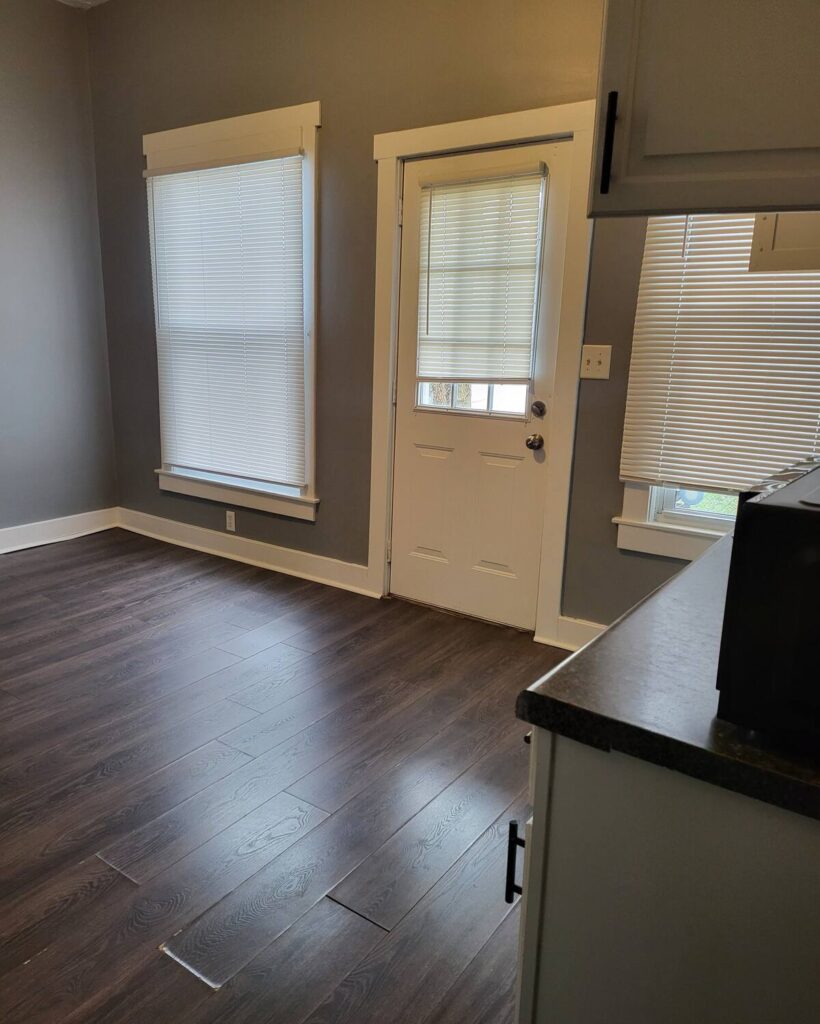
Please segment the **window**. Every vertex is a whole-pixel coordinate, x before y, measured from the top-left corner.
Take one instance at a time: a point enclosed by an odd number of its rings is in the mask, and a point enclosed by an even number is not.
[[[757,272],[749,270],[755,215],[658,216],[649,219],[636,315],[620,474],[626,485],[623,516],[619,517],[619,546],[690,557],[732,526],[739,491],[820,451],[820,272]]]
[[[418,405],[426,408],[487,414],[525,416],[528,390],[527,385],[509,384],[483,384],[438,382],[420,382],[418,393]]]
[[[737,495],[700,491],[684,488],[652,488],[655,505],[654,520],[675,525],[687,525],[697,528],[729,529],[734,521],[737,512],[738,500]]]
[[[315,117],[304,124],[284,124],[313,113],[314,104],[296,108],[146,137],[149,217],[154,285],[163,465],[159,473],[162,488],[309,519],[316,518],[313,473],[313,221]]]
[[[532,373],[540,273],[541,238],[545,199],[545,171],[520,175],[428,186],[422,190],[420,221],[419,307],[418,323],[417,404],[421,408],[488,415],[524,416]]]

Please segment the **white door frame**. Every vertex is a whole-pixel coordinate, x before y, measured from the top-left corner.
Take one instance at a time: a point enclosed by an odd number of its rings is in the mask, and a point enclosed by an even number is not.
[[[392,514],[392,482],[401,229],[401,203],[404,161],[413,158],[542,141],[566,140],[573,148],[570,196],[554,391],[552,398],[544,521],[550,528],[543,532],[535,636],[540,642],[566,645],[560,638],[561,602],[579,374],[585,315],[592,224],[586,214],[591,166],[595,104],[593,100],[374,136],[374,157],[378,165],[378,181],[370,518],[368,564],[368,589],[386,595],[389,585],[389,542]]]

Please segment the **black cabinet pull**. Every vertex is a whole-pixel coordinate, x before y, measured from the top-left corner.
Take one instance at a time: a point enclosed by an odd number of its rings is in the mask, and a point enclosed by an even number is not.
[[[612,91],[608,93],[605,120],[600,185],[599,192],[603,195],[608,194],[610,187],[614,142],[615,129],[617,117],[618,91]]]
[[[518,847],[525,847],[525,840],[519,837],[517,820],[510,820],[509,825],[507,860],[506,873],[505,902],[509,904],[513,903],[516,894],[521,895],[523,891],[521,886],[517,885],[515,881],[517,853]]]

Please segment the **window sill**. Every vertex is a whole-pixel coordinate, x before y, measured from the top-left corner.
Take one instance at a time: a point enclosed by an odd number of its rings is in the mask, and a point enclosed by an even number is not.
[[[618,516],[612,520],[618,527],[617,545],[620,549],[640,552],[691,561],[703,554],[713,543],[725,535],[722,531],[672,525],[667,523],[642,521]]]
[[[297,489],[273,484],[235,483],[226,478],[193,471],[184,473],[178,470],[156,469],[160,490],[187,495],[217,502],[227,505],[249,508],[311,522],[315,521],[319,499],[300,494]]]

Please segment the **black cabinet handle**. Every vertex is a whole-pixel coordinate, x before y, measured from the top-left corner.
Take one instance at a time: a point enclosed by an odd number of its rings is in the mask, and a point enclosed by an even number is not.
[[[617,117],[618,91],[612,91],[608,93],[605,120],[600,185],[599,192],[604,195],[608,194],[610,187],[614,142],[615,129]]]
[[[525,840],[519,837],[517,820],[510,820],[509,825],[507,860],[506,873],[505,902],[509,904],[513,903],[516,894],[521,895],[523,891],[521,886],[517,885],[515,881],[517,853],[519,847],[525,847]]]

